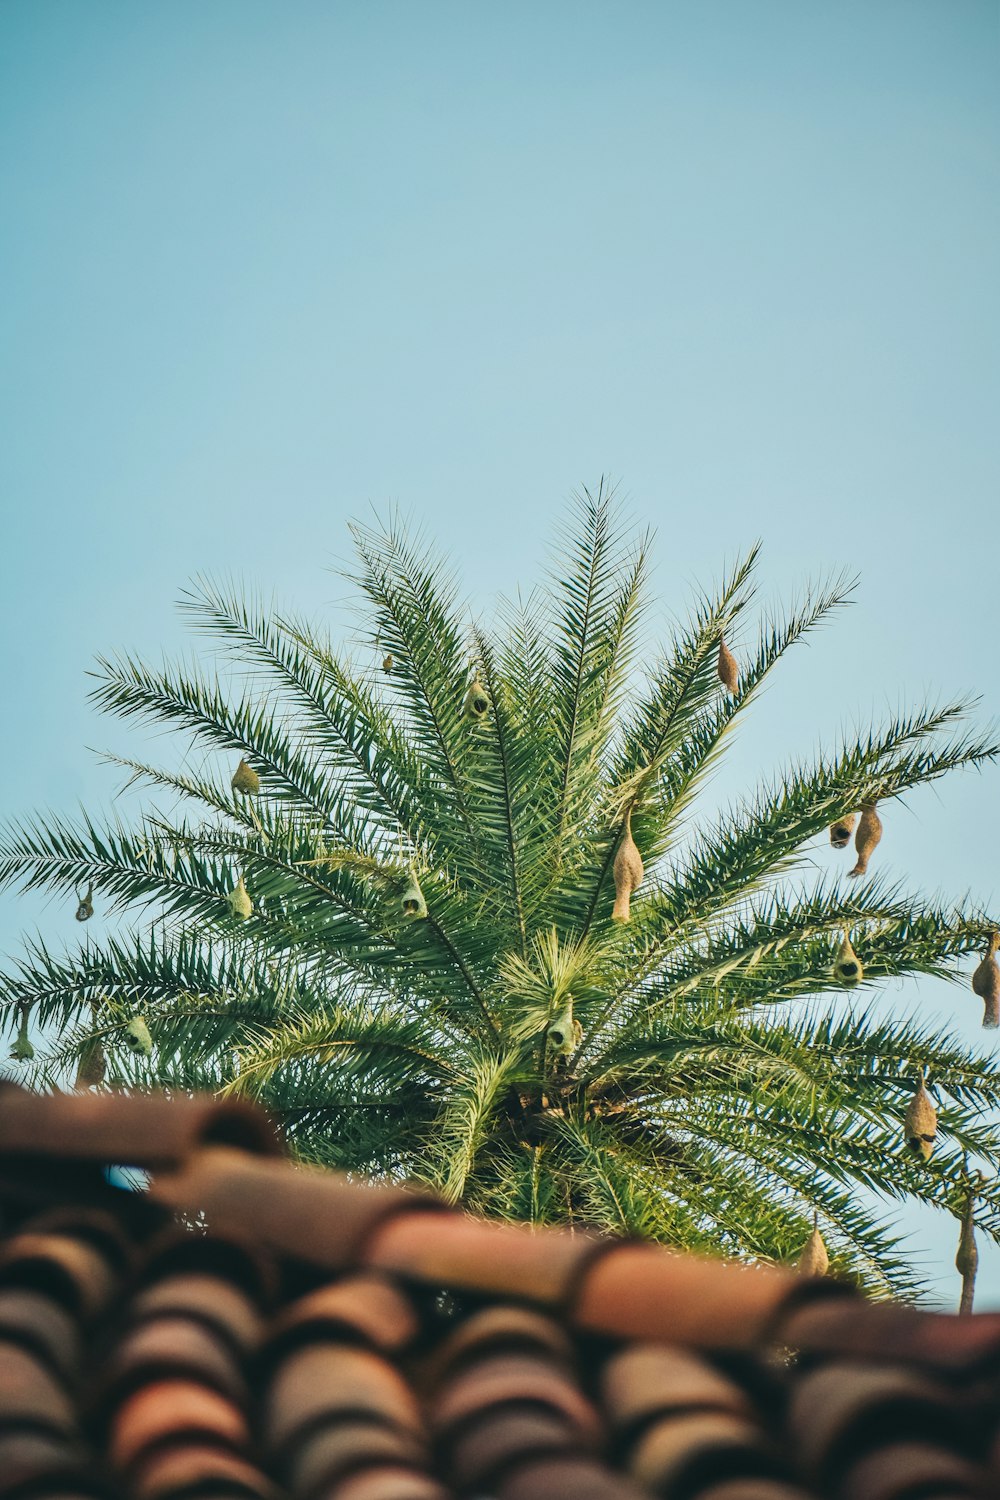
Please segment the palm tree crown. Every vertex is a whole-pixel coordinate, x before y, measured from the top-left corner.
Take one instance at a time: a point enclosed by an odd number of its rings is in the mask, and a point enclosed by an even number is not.
[[[871,1287],[910,1292],[918,1283],[864,1189],[965,1211],[967,1153],[994,1168],[1000,1072],[951,1037],[835,999],[848,985],[858,996],[893,975],[947,973],[992,930],[982,913],[940,908],[891,888],[864,857],[881,808],[919,784],[996,756],[998,746],[964,727],[962,704],[900,717],[806,766],[792,766],[718,819],[698,820],[696,798],[738,719],[782,654],[847,598],[843,581],[811,592],[782,620],[766,619],[747,653],[755,550],[657,654],[643,649],[648,547],[619,528],[610,494],[583,495],[555,577],[525,601],[501,606],[495,630],[466,619],[446,569],[396,525],[354,529],[367,635],[360,669],[302,620],[275,616],[237,591],[200,583],[183,600],[196,622],[216,633],[235,670],[210,678],[123,658],[101,661],[94,700],[113,714],[171,725],[209,750],[200,775],[116,762],[171,797],[173,812],[149,810],[132,825],[42,817],[0,837],[0,879],[144,914],[135,925],[66,957],[37,941],[0,985],[11,1025],[31,1011],[52,1041],[34,1076],[49,1085],[77,1066],[77,1085],[205,1087],[264,1100],[303,1156],[359,1172],[417,1177],[478,1212],[527,1220],[577,1222],[755,1258],[790,1258],[806,1244],[815,1215],[835,1269]],[[806,848],[841,821],[858,840],[858,879],[808,878]],[[903,1118],[924,1075],[937,1139],[911,1148]],[[1000,1239],[1000,1200],[982,1183],[974,1207],[979,1228]]]

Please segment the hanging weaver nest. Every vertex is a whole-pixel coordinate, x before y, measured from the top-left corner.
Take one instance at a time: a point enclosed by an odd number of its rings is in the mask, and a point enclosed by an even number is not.
[[[20,1019],[17,1037],[9,1052],[12,1060],[22,1062],[31,1061],[35,1055],[34,1049],[28,1034],[28,1021],[29,1005],[22,1003],[19,1008],[20,1012]]]
[[[101,1085],[105,1080],[107,1068],[106,1056],[101,1041],[95,1038],[87,1043],[81,1053],[73,1086],[77,1091]]]
[[[409,882],[400,899],[400,908],[403,916],[409,920],[415,920],[426,918],[429,912],[415,871],[411,866]]]
[[[152,1037],[147,1024],[143,1016],[137,1014],[130,1021],[125,1029],[124,1042],[129,1051],[134,1055],[150,1056],[153,1049]]]
[[[974,993],[984,1001],[983,1028],[994,1029],[1000,1024],[1000,966],[995,955],[1000,945],[1000,933],[994,931],[990,934],[986,952],[973,974],[971,983]]]
[[[490,699],[477,674],[469,686],[464,699],[464,712],[467,718],[478,720],[485,716],[490,706]]]
[[[245,885],[243,876],[241,874],[236,885],[226,898],[230,910],[233,916],[240,920],[247,920],[252,914],[254,909],[253,904]]]
[[[84,922],[90,919],[94,913],[94,909],[92,897],[93,893],[93,886],[92,882],[88,887],[86,895],[81,898],[78,895],[78,903],[75,915],[77,921]]]
[[[832,823],[829,832],[831,846],[837,849],[843,849],[849,844],[856,822],[856,814],[850,814]]]
[[[231,784],[234,792],[247,796],[255,796],[259,794],[260,788],[260,779],[257,773],[245,760],[241,759],[237,768],[233,775]]]
[[[852,945],[847,930],[845,929],[832,969],[833,976],[842,984],[853,987],[859,984],[864,976],[863,966]]]
[[[862,803],[862,810],[855,837],[855,845],[858,860],[849,874],[854,877],[866,874],[869,860],[882,836],[883,827],[874,802]]]
[[[803,1276],[824,1276],[829,1268],[829,1256],[822,1236],[818,1228],[818,1220],[814,1218],[814,1227],[798,1259],[797,1268]]]
[[[910,1151],[925,1160],[929,1159],[933,1151],[938,1127],[937,1112],[927,1091],[922,1075],[918,1086],[908,1106],[904,1121],[904,1129],[906,1144]]]
[[[612,917],[615,921],[626,922],[630,920],[630,896],[641,884],[644,874],[644,866],[639,850],[634,841],[631,830],[631,807],[625,817],[623,833],[614,861],[613,870],[616,894]]]
[[[547,1040],[555,1055],[569,1058],[576,1050],[582,1041],[583,1033],[581,1023],[573,1017],[572,1000],[547,1028]]]
[[[720,642],[717,663],[717,672],[719,680],[731,695],[735,695],[738,691],[739,681],[739,669],[735,658],[726,643],[724,638],[720,638]]]
[[[970,1190],[961,1221],[960,1237],[955,1259],[956,1269],[963,1278],[974,1278],[977,1272],[979,1259],[974,1226],[974,1214],[975,1194]]]

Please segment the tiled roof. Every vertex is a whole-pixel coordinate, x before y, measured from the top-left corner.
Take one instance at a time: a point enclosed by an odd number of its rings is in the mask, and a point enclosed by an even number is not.
[[[286,1161],[264,1118],[249,1109],[203,1101],[70,1094],[42,1099],[3,1085],[0,1107],[0,1500],[445,1500],[449,1495],[516,1500],[805,1500],[984,1500],[1000,1496],[1000,1316],[952,1317],[866,1301],[828,1280],[689,1257],[648,1245],[483,1223],[402,1188],[368,1187]],[[150,1192],[123,1192],[108,1184],[104,1163],[129,1163],[153,1172]]]

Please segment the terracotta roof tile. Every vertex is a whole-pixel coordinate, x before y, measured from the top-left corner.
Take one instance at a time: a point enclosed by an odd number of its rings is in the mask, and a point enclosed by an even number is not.
[[[64,1308],[42,1293],[13,1287],[0,1290],[0,1339],[6,1344],[15,1343],[28,1350],[67,1382],[79,1368],[82,1342],[78,1324]]]
[[[362,1248],[387,1217],[401,1215],[422,1220],[444,1209],[437,1200],[410,1193],[401,1198],[399,1189],[375,1186],[359,1191],[357,1185],[317,1168],[305,1167],[290,1172],[284,1160],[264,1160],[230,1147],[217,1146],[200,1150],[183,1160],[177,1171],[164,1174],[153,1186],[164,1202],[204,1214],[221,1233],[246,1234],[249,1205],[253,1205],[253,1236],[264,1246],[278,1253],[294,1253],[329,1270],[352,1269],[362,1262]]]
[[[637,1500],[642,1493],[629,1481],[613,1472],[604,1465],[582,1457],[562,1455],[533,1459],[518,1467],[496,1483],[497,1500]]]
[[[264,1401],[264,1429],[269,1446],[280,1453],[304,1430],[313,1428],[320,1423],[366,1415],[409,1432],[420,1433],[424,1423],[415,1393],[399,1371],[386,1360],[371,1351],[334,1342],[320,1342],[290,1353],[278,1366],[268,1386]]]
[[[124,1392],[155,1380],[174,1377],[191,1379],[244,1405],[249,1401],[249,1392],[242,1370],[233,1356],[231,1346],[203,1323],[186,1317],[156,1314],[143,1319],[123,1332],[104,1362],[104,1381],[109,1392]]]
[[[923,1442],[915,1442],[882,1445],[850,1465],[841,1484],[841,1493],[852,1500],[903,1500],[914,1495],[928,1496],[975,1497],[980,1491],[980,1478],[975,1467],[953,1452]]]
[[[703,1410],[720,1412],[747,1418],[752,1418],[752,1406],[747,1393],[718,1369],[690,1351],[666,1345],[644,1343],[627,1346],[606,1362],[602,1375],[603,1400],[616,1430],[626,1431],[656,1416]]]
[[[0,1136],[5,1154],[121,1161],[144,1168],[167,1168],[186,1160],[198,1147],[212,1144],[236,1146],[245,1152],[279,1155],[282,1147],[264,1115],[239,1101],[220,1103],[204,1097],[188,1099],[155,1095],[133,1096],[87,1092],[46,1096],[44,1112],[38,1110],[36,1097],[10,1084],[0,1085]]]
[[[839,1360],[811,1371],[793,1383],[787,1414],[787,1428],[803,1471],[832,1486],[854,1457],[889,1443],[927,1437],[960,1451],[966,1440],[964,1417],[947,1387],[923,1373],[889,1365],[871,1366],[856,1360]]]
[[[270,1350],[331,1338],[364,1343],[384,1352],[397,1352],[412,1342],[418,1333],[419,1320],[410,1300],[389,1278],[373,1273],[365,1273],[326,1284],[292,1302],[278,1313],[271,1325]]]
[[[904,1500],[983,1500],[1000,1495],[1000,1316],[956,1318],[866,1301],[831,1282],[674,1254],[655,1247],[481,1222],[398,1188],[366,1188],[280,1159],[275,1134],[253,1110],[189,1101],[86,1095],[40,1099],[3,1086],[0,1104],[0,1500],[520,1500]],[[104,1161],[140,1161],[157,1171],[150,1193],[113,1191],[100,1172]]]
[[[9,1425],[0,1430],[0,1493],[11,1496],[43,1494],[52,1498],[80,1494],[102,1493],[102,1488],[95,1477],[92,1488],[86,1488],[88,1481],[87,1471],[93,1472],[93,1457],[80,1442],[28,1427]],[[41,1484],[48,1484],[45,1490],[40,1489]]]
[[[310,1494],[319,1490],[329,1490],[348,1475],[373,1467],[396,1466],[410,1472],[423,1472],[429,1468],[428,1448],[423,1435],[388,1425],[380,1416],[358,1413],[304,1433],[278,1473],[292,1493]]]
[[[1000,1314],[983,1314],[964,1318],[929,1314],[891,1303],[871,1303],[855,1297],[818,1302],[794,1310],[791,1317],[775,1332],[779,1341],[797,1349],[805,1360],[826,1359],[839,1355],[858,1357],[874,1363],[889,1361],[946,1372],[957,1379],[972,1379],[982,1375],[1000,1377]]]
[[[76,1415],[68,1392],[53,1376],[47,1367],[26,1350],[13,1343],[0,1342],[0,1409],[7,1424],[48,1430],[61,1436],[72,1436],[76,1430]]]
[[[658,1417],[629,1444],[624,1455],[627,1470],[642,1486],[656,1494],[697,1494],[707,1486],[729,1479],[782,1478],[784,1468],[759,1424],[727,1412],[696,1411]]]
[[[497,1355],[486,1358],[448,1380],[432,1407],[435,1430],[443,1437],[467,1425],[481,1414],[523,1402],[565,1420],[579,1442],[595,1443],[599,1428],[595,1410],[572,1381],[544,1361],[517,1355]]]
[[[445,1448],[448,1478],[459,1493],[490,1493],[499,1479],[519,1464],[543,1458],[564,1455],[579,1456],[583,1442],[573,1423],[562,1413],[526,1400],[479,1413],[478,1419],[452,1432]]]
[[[200,1383],[189,1379],[162,1378],[152,1380],[127,1396],[114,1412],[109,1424],[108,1452],[115,1470],[126,1471],[143,1462],[152,1450],[174,1443],[178,1435],[239,1452],[249,1447],[250,1433],[246,1413],[237,1403]]]
[[[348,1477],[334,1487],[317,1492],[316,1500],[449,1500],[446,1490],[432,1477],[399,1466],[383,1465],[364,1470]]]
[[[10,1238],[0,1249],[0,1285],[9,1287],[18,1286],[43,1291],[84,1322],[91,1322],[107,1309],[115,1281],[114,1269],[100,1251],[72,1234],[25,1231]]]
[[[807,1500],[807,1492],[792,1484],[764,1479],[745,1479],[729,1480],[702,1489],[696,1500]]]
[[[661,1339],[677,1343],[722,1348],[754,1346],[778,1314],[784,1299],[796,1286],[788,1272],[674,1254],[652,1245],[625,1244],[598,1260],[583,1279],[575,1302],[574,1317],[581,1327],[630,1339]]]
[[[127,1480],[124,1492],[138,1500],[172,1500],[176,1497],[212,1496],[219,1500],[277,1500],[277,1489],[257,1468],[240,1455],[223,1447],[192,1438],[151,1450]]]
[[[485,1355],[506,1352],[530,1353],[550,1360],[564,1367],[571,1366],[574,1354],[572,1341],[565,1330],[553,1319],[533,1309],[507,1304],[495,1304],[465,1317],[443,1343],[438,1355],[437,1364],[441,1373],[453,1373],[457,1367],[480,1359]]]
[[[247,1355],[257,1347],[263,1322],[257,1308],[242,1287],[217,1274],[192,1271],[173,1273],[137,1290],[131,1302],[132,1313],[138,1319],[158,1317],[180,1317],[214,1332],[239,1354]]]

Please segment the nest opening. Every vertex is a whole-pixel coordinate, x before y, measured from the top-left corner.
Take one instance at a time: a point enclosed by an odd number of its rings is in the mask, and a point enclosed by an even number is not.
[[[428,913],[426,902],[415,872],[411,870],[409,883],[400,899],[400,908],[403,916],[409,920],[418,920],[426,917]]]
[[[477,676],[470,685],[465,696],[464,709],[466,716],[473,719],[481,719],[487,712],[490,706],[490,699],[488,694]]]

